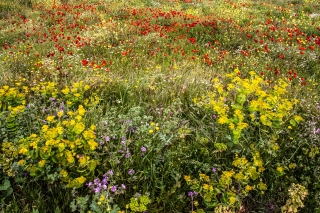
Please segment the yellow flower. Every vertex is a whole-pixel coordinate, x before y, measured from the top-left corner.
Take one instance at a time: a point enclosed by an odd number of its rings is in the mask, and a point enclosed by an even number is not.
[[[153,133],[154,132],[151,128],[149,131],[149,133]]]
[[[37,149],[37,142],[34,141],[30,143],[30,147],[34,147],[32,148]]]
[[[250,190],[251,192],[252,188],[250,185],[246,185],[245,187],[245,191],[249,192]]]
[[[294,119],[297,123],[299,123],[304,120],[301,116],[296,115],[295,114]]]
[[[44,166],[46,162],[46,160],[42,160],[38,163],[39,167],[44,167]]]
[[[58,117],[61,117],[63,115],[63,111],[62,110],[57,113]]]
[[[87,162],[88,160],[89,162],[90,157],[88,156],[84,156],[80,157],[78,161],[79,161],[80,165],[81,166],[85,165]]]
[[[82,116],[84,115],[86,111],[82,105],[79,105],[78,109],[78,113],[81,117]]]
[[[229,129],[234,130],[235,126],[233,123],[230,123],[229,125]]]
[[[208,190],[209,189],[209,185],[208,184],[204,184],[203,187],[204,190]]]
[[[279,166],[278,165],[277,170],[280,174],[281,176],[284,172],[284,171],[283,167]]]
[[[186,182],[190,181],[191,177],[189,176],[184,176],[184,178]]]
[[[67,177],[68,176],[68,172],[66,170],[62,170],[61,169],[60,174],[62,177]]]
[[[207,175],[203,174],[199,174],[200,179],[206,178],[204,177]]]
[[[68,87],[64,88],[66,89],[61,90],[62,93],[66,95],[69,94],[70,91]]]
[[[56,128],[56,129],[59,135],[62,135],[63,133],[63,129],[64,131],[63,127],[59,126]]]
[[[55,121],[54,120],[55,116],[47,116],[46,120],[49,122]]]
[[[95,125],[91,125],[90,128],[93,132],[94,131],[96,130],[96,126]]]
[[[28,151],[28,149],[24,147],[23,147],[19,150],[19,154],[25,155]]]
[[[218,121],[219,124],[224,124],[228,123],[229,119],[225,116],[223,116],[219,118]]]
[[[267,189],[267,185],[265,183],[261,182],[256,186],[262,191],[268,190]]]
[[[98,145],[98,143],[93,140],[89,140],[88,143],[89,145],[91,150],[95,150]]]
[[[75,179],[81,184],[83,184],[86,180],[86,178],[82,176]]]
[[[26,162],[24,161],[26,160],[19,160],[18,163],[18,165],[24,166]]]
[[[236,197],[233,197],[233,196],[229,198],[230,203],[233,204],[236,202]]]
[[[78,123],[74,126],[73,131],[74,132],[79,135],[80,134],[84,131],[85,127],[85,125],[81,122]]]

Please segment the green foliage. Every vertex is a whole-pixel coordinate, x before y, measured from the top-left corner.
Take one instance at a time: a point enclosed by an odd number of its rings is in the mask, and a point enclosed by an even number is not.
[[[136,212],[307,212],[319,212],[320,182],[320,121],[319,77],[320,19],[319,2],[314,0],[281,1],[203,0],[154,1],[72,0],[5,0],[0,3],[0,179],[1,212],[108,212],[113,213]]]

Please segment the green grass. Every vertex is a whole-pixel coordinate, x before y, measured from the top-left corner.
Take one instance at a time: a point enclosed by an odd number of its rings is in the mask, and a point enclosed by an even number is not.
[[[35,1],[6,0],[0,4],[0,149],[0,212],[145,212],[217,212],[285,212],[287,206],[297,207],[300,212],[319,212],[320,123],[319,119],[320,17],[319,2],[306,0],[290,1],[271,0],[265,1],[220,0],[216,1],[149,0],[139,1]],[[97,183],[105,181],[109,182],[97,192]],[[293,189],[294,183],[300,190],[291,194],[287,191]],[[304,203],[291,203],[298,196]]]

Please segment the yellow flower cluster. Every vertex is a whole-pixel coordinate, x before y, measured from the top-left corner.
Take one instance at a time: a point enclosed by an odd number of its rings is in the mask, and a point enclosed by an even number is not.
[[[85,115],[86,111],[83,106],[80,105],[77,111],[68,111],[65,116],[61,117],[57,116],[48,116],[47,118],[48,124],[43,125],[41,130],[40,135],[32,134],[28,137],[20,140],[15,145],[11,143],[7,146],[3,146],[3,151],[8,152],[20,159],[18,164],[22,166],[33,176],[42,172],[47,164],[52,168],[59,172],[61,180],[68,183],[67,187],[77,187],[82,185],[85,180],[85,176],[90,174],[95,168],[98,163],[93,157],[98,144],[96,141],[95,126],[88,128],[85,125],[82,121],[82,117]],[[17,147],[16,150],[11,150],[10,146]]]
[[[273,87],[268,85],[265,81],[254,72],[250,72],[250,77],[245,79],[239,77],[237,74],[240,71],[236,69],[235,72],[227,75],[227,80],[230,81],[225,88],[225,83],[216,78],[213,81],[214,85],[213,87],[214,91],[201,98],[194,99],[195,103],[206,108],[211,109],[218,115],[218,124],[227,125],[232,133],[234,143],[238,143],[243,129],[247,128],[249,124],[266,126],[278,128],[284,124],[284,118],[290,116],[290,113],[294,105],[298,102],[296,99],[290,100],[286,98],[288,83],[280,78]],[[303,119],[299,116],[295,116],[293,121],[298,123]]]
[[[238,153],[232,163],[235,168],[226,171],[222,171],[222,173],[218,180],[211,178],[205,174],[200,174],[198,179],[193,179],[189,176],[183,176],[187,184],[188,185],[202,196],[207,205],[218,205],[220,201],[223,205],[231,207],[235,207],[244,197],[248,196],[249,192],[255,189],[260,191],[262,194],[267,189],[267,185],[261,181],[255,184],[256,180],[260,177],[260,174],[264,171],[263,162],[260,156],[259,152],[253,149],[252,156],[253,162],[248,161],[245,157],[238,157]],[[241,190],[237,190],[233,187],[235,182],[239,183]],[[218,200],[217,195],[222,193],[223,200]]]
[[[90,86],[86,84],[82,81],[78,82],[76,82],[71,85],[73,86],[65,86],[65,88],[60,91],[64,94],[64,95],[67,102],[67,105],[70,106],[74,103],[82,101],[84,98],[84,93],[90,89]],[[91,101],[95,102],[100,100],[98,97],[94,96],[92,96]],[[90,99],[85,99],[87,100],[83,102],[86,104],[88,104],[89,100]]]
[[[29,89],[32,91],[36,94],[39,94],[44,95],[48,97],[52,97],[56,98],[58,94],[57,84],[54,82],[41,82],[35,86]]]
[[[15,87],[3,86],[0,90],[0,112],[8,110],[9,111],[11,116],[15,116],[20,113],[24,111],[24,107],[26,103],[26,100],[25,100],[28,89],[27,87],[23,87],[19,88],[20,87]]]
[[[151,122],[149,132],[151,134],[155,132],[153,131],[158,131],[160,128],[157,123]]]

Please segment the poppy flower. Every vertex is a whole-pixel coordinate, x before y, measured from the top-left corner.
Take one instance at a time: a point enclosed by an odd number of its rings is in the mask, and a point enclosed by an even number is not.
[[[84,59],[82,61],[82,65],[84,66],[88,65],[88,61]]]

